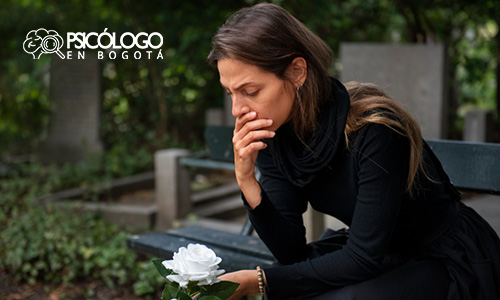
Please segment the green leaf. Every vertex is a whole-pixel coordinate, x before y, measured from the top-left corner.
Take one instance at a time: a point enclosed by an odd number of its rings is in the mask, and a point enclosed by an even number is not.
[[[162,277],[167,278],[165,277],[174,273],[172,270],[166,268],[162,263],[165,260],[159,259],[153,259],[152,261],[155,266]]]
[[[133,290],[135,294],[139,295],[143,295],[156,292],[155,291],[155,289],[149,282],[143,281],[137,281],[137,282],[133,284]]]
[[[172,284],[167,283],[162,293],[162,299],[165,300],[169,300],[175,298],[178,300],[192,300],[192,298],[181,289],[180,289],[178,285]]]
[[[222,299],[226,299],[228,298],[235,292],[239,285],[239,283],[237,283],[229,281],[221,281],[219,282],[211,285],[203,286],[206,288],[206,292],[203,293],[203,295],[211,296],[215,296]]]
[[[166,284],[164,289],[162,293],[162,299],[165,300],[169,300],[176,297],[178,290],[167,284]]]
[[[172,287],[176,289],[177,290],[181,289],[180,288],[179,284],[177,282],[169,281],[168,280],[167,284]]]
[[[177,298],[177,300],[192,300],[192,298],[182,290],[178,290],[175,298]]]
[[[216,296],[212,295],[204,295],[199,298],[196,299],[199,300],[223,300],[227,298],[224,298],[222,299]]]
[[[187,286],[187,290],[191,292],[190,293],[200,292],[201,291],[200,286],[198,286],[199,281],[189,281]]]

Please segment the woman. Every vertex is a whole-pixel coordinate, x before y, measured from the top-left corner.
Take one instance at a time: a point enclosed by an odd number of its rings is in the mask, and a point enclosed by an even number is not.
[[[232,97],[233,113],[236,119],[233,141],[235,156],[235,173],[251,220],[257,232],[277,259],[277,264],[263,270],[243,270],[224,275],[224,279],[239,282],[240,286],[231,299],[261,291],[272,299],[497,299],[500,294],[500,241],[489,225],[471,209],[460,203],[460,196],[450,183],[439,162],[422,138],[418,126],[408,113],[376,86],[354,83],[344,85],[327,75],[332,55],[329,47],[301,23],[280,7],[270,4],[260,4],[242,10],[231,16],[214,37],[209,62],[218,69],[221,83]],[[317,242],[306,244],[302,215],[309,203],[318,211],[334,216],[349,226],[349,230],[342,232],[327,231]],[[263,175],[259,183],[254,172],[256,164]]]

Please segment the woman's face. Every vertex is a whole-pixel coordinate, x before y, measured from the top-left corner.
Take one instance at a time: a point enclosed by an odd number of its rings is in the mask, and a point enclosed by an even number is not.
[[[218,61],[217,65],[220,76],[220,81],[223,86],[231,96],[232,100],[232,114],[237,118],[248,112],[257,112],[257,119],[272,119],[273,123],[267,130],[274,131],[289,120],[295,97],[295,91],[293,85],[288,81],[280,79],[273,73],[265,71],[256,66],[232,59],[223,59]]]

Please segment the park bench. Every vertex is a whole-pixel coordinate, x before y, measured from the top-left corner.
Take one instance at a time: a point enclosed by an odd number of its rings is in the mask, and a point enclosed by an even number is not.
[[[164,232],[154,232],[132,236],[127,239],[127,246],[134,251],[162,258],[171,258],[174,252],[177,252],[180,247],[193,243],[199,243],[204,244],[215,251],[219,257],[224,258],[219,266],[227,271],[234,271],[240,269],[253,269],[259,266],[270,266],[274,261],[274,257],[258,237],[252,236],[253,228],[248,219],[242,227],[240,234],[194,225],[171,229]],[[232,145],[233,128],[226,126],[206,126],[204,137],[209,150],[200,152],[187,156],[178,157],[177,168],[198,168],[234,171],[234,155]],[[183,191],[182,183],[179,182],[179,186],[174,189]],[[179,198],[173,201],[181,201]]]
[[[251,235],[253,229],[248,219],[239,234],[231,233],[198,226],[190,226],[168,230],[164,232],[155,232],[131,236],[127,241],[128,247],[135,251],[163,258],[171,258],[174,252],[180,247],[192,243],[202,243],[213,249],[223,260],[220,266],[229,271],[247,268],[254,268],[258,265],[267,267],[273,263],[273,256],[260,239]],[[500,144],[469,142],[445,140],[425,140],[442,163],[452,182],[459,190],[500,195]],[[205,138],[210,150],[210,156],[197,155],[193,157],[179,158],[180,168],[185,166],[234,170],[232,146],[232,128],[212,126],[205,131]],[[323,230],[323,228],[308,228],[308,230]]]

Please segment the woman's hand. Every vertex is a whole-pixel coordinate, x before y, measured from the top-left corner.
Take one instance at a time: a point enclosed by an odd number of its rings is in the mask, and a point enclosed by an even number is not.
[[[219,277],[222,280],[236,282],[240,284],[237,289],[233,294],[228,300],[238,300],[245,296],[259,293],[258,279],[257,270],[242,270],[234,272],[227,273]]]
[[[252,209],[260,203],[260,188],[255,177],[255,164],[257,157],[259,151],[268,147],[261,139],[274,137],[275,132],[264,129],[272,125],[273,121],[269,119],[257,119],[257,113],[251,110],[247,107],[243,107],[241,113],[236,119],[235,127],[233,137],[235,172],[236,178],[241,189]]]
[[[238,180],[244,181],[255,177],[254,171],[255,163],[257,157],[258,151],[264,149],[268,146],[263,142],[261,140],[265,138],[270,138],[274,136],[274,132],[265,129],[265,128],[271,126],[273,121],[269,119],[256,119],[258,114],[247,107],[242,109],[241,115],[237,117],[233,137],[233,142],[235,157],[236,176]]]

